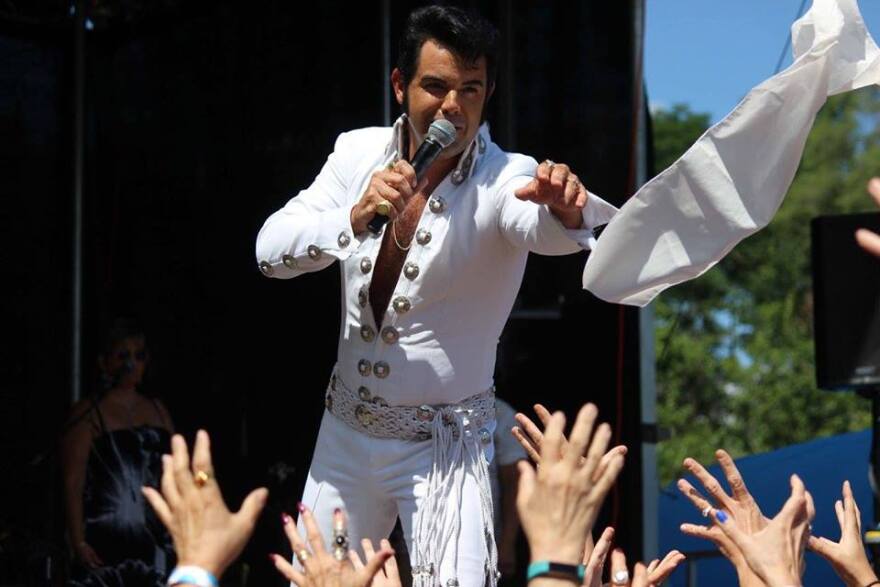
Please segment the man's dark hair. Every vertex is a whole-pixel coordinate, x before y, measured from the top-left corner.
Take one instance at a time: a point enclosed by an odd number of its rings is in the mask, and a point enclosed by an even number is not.
[[[498,31],[490,22],[478,15],[469,13],[459,8],[450,6],[428,6],[412,11],[407,20],[399,43],[398,65],[405,85],[409,84],[416,72],[421,48],[427,40],[432,39],[445,48],[451,51],[468,64],[475,63],[481,56],[485,57],[487,73],[487,91],[495,82],[498,57]]]

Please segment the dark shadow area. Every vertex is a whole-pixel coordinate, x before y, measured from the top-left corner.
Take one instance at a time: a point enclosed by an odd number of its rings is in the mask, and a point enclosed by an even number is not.
[[[246,560],[248,585],[280,585],[264,554],[286,551],[277,515],[294,509],[305,478],[323,406],[323,392],[334,361],[339,322],[338,267],[285,282],[262,277],[254,259],[255,236],[264,219],[314,178],[340,131],[384,124],[383,3],[328,2],[306,5],[284,2],[241,3],[170,0],[152,8],[121,2],[104,4],[87,39],[82,388],[85,395],[95,389],[97,338],[102,323],[117,315],[135,315],[144,327],[152,357],[148,379],[187,438],[200,426],[212,432],[218,474],[230,504],[237,505],[247,489],[267,483],[273,495]],[[70,404],[72,293],[72,24],[66,4],[48,2],[16,14],[0,12],[0,151],[5,170],[0,176],[4,205],[2,238],[7,304],[0,409],[4,477],[0,532],[0,582],[37,577],[50,554],[55,575],[63,574],[64,545],[56,439]],[[634,190],[633,73],[633,11],[629,2],[525,3],[485,1],[460,3],[480,10],[500,27],[507,52],[489,114],[495,141],[505,149],[569,163],[589,188],[619,206]],[[579,286],[586,254],[557,258],[531,256],[517,306],[503,336],[497,369],[499,395],[524,412],[536,400],[572,414],[586,400],[594,401],[631,449],[624,478],[606,516],[617,521],[628,554],[635,558],[640,548],[638,313],[600,302]],[[405,15],[418,3],[390,2],[391,56]],[[242,569],[230,578],[232,585],[245,581]]]

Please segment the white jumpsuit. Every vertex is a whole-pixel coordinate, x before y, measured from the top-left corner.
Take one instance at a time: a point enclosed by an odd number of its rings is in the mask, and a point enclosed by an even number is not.
[[[256,256],[262,273],[270,277],[289,278],[325,268],[337,260],[341,263],[342,293],[342,321],[335,374],[367,401],[399,406],[451,404],[492,388],[497,343],[515,300],[530,251],[548,255],[571,254],[591,247],[593,227],[607,223],[617,209],[591,193],[584,211],[584,228],[567,231],[546,207],[514,198],[513,192],[533,179],[537,164],[531,157],[502,151],[491,139],[485,123],[454,169],[435,189],[422,213],[412,245],[380,326],[376,324],[368,299],[369,285],[383,235],[354,235],[350,223],[350,210],[363,194],[372,174],[397,157],[402,148],[404,116],[391,128],[366,128],[339,135],[334,150],[314,182],[267,219],[257,238]],[[400,515],[411,554],[414,522],[433,460],[432,441],[419,442],[370,437],[325,411],[302,502],[314,511],[327,538],[331,535],[332,512],[338,507],[346,509],[352,546],[365,536],[375,542],[387,536]],[[483,527],[492,523],[481,515],[478,497],[490,491],[470,475],[464,475],[462,493],[446,506],[459,511],[458,546],[435,563],[439,571],[434,581],[446,585],[453,578],[463,587],[482,587],[486,559],[480,545],[485,538]],[[482,444],[487,462],[492,460],[493,421],[486,426],[490,438]]]

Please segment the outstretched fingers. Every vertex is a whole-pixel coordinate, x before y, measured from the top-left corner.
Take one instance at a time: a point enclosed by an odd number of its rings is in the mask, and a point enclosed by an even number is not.
[[[649,566],[648,573],[648,579],[650,584],[658,585],[667,579],[686,558],[684,554],[676,550],[672,550],[664,556],[664,558],[656,563]]]
[[[520,426],[511,429],[512,434],[526,452],[529,458],[536,463],[540,463],[540,443],[535,443],[524,431],[523,425],[521,423]],[[523,414],[517,414],[518,419]]]
[[[683,466],[698,479],[706,491],[718,507],[724,508],[730,510],[732,505],[733,500],[724,490],[721,485],[715,477],[709,473],[705,467],[693,458],[687,457],[683,462]]]
[[[603,423],[597,429],[584,460],[583,470],[583,474],[591,481],[599,479],[603,476],[604,470],[597,475],[597,471],[601,468],[601,463],[612,437],[612,432],[610,427],[607,423]],[[622,452],[618,451],[610,459],[617,459],[622,462],[624,459]]]
[[[677,487],[682,494],[694,505],[697,510],[701,512],[704,517],[707,517],[709,513],[712,509],[712,505],[690,482],[685,479],[679,479],[677,483]]]
[[[275,554],[270,554],[270,559],[278,572],[287,580],[299,586],[303,586],[307,585],[307,581],[305,575],[293,567],[291,563],[279,555]]]
[[[791,491],[791,495],[785,503],[779,515],[786,521],[787,525],[793,526],[800,522],[802,518],[807,518],[807,503],[805,487],[801,479],[796,475],[792,475],[790,479]]]
[[[556,412],[551,417],[545,429],[541,449],[541,455],[542,463],[554,463],[560,461],[562,457],[562,451],[565,441],[563,432],[566,420],[563,412]]]
[[[752,498],[746,486],[745,482],[736,465],[732,457],[724,449],[718,449],[715,454],[718,461],[724,473],[730,487],[732,495],[737,501],[744,501]]]
[[[601,573],[604,563],[612,544],[615,530],[611,527],[606,527],[600,537],[596,542],[590,552],[585,552],[584,563],[587,568],[587,572],[597,572]]]

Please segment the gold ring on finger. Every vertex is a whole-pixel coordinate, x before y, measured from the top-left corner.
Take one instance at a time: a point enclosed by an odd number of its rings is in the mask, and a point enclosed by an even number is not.
[[[299,562],[303,564],[310,558],[310,554],[307,549],[303,548],[296,552],[296,556]]]
[[[195,472],[194,477],[194,482],[198,488],[204,487],[211,478],[211,475],[207,471],[199,469]]]
[[[392,207],[391,203],[386,200],[381,200],[376,207],[376,212],[383,216],[388,216],[390,212]]]
[[[545,159],[543,162],[543,164],[549,165],[551,168],[557,164],[553,161],[549,159]]]

